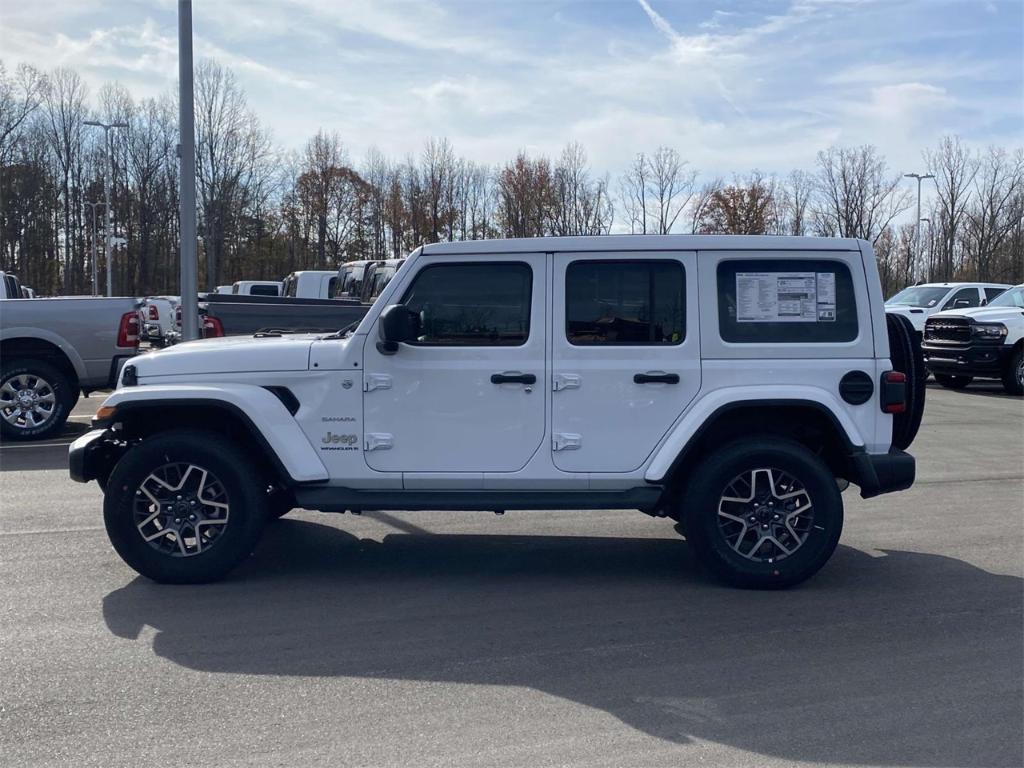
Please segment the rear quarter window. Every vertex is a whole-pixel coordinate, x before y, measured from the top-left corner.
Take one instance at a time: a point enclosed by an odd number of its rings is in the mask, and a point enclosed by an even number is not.
[[[797,344],[850,342],[858,337],[857,309],[852,278],[848,266],[842,262],[825,259],[758,258],[720,261],[717,271],[717,290],[720,337],[728,343],[790,343]]]

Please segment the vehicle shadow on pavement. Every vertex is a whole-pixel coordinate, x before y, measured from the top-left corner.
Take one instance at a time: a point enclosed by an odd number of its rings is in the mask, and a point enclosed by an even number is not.
[[[1022,579],[992,574],[949,557],[900,551],[869,554],[841,546],[824,571],[803,587],[778,593],[721,588],[697,573],[684,540],[541,536],[390,534],[382,542],[362,540],[330,526],[287,518],[272,525],[261,547],[230,582],[198,587],[163,587],[139,578],[104,597],[102,613],[111,632],[134,640],[146,624],[156,629],[153,652],[186,668],[211,672],[292,676],[339,676],[531,687],[609,713],[645,733],[679,744],[703,739],[786,760],[888,765],[969,766],[1021,765],[1022,749]]]

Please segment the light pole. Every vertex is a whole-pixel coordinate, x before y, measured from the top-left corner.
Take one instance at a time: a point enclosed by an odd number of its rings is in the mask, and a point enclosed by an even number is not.
[[[182,316],[182,338],[187,341],[197,339],[199,335],[198,324],[197,228],[196,217],[194,107],[193,82],[192,7],[191,0],[178,0],[179,91],[179,141],[178,150],[180,166],[179,182],[180,276],[180,296]]]
[[[112,123],[108,124],[97,121],[83,121],[83,125],[95,126],[103,128],[104,132],[107,166],[107,172],[104,177],[105,218],[106,222],[105,232],[106,238],[105,252],[106,260],[107,296],[112,296],[112,231],[113,227],[109,185],[113,182],[108,180],[112,175],[112,156],[109,139],[109,131],[114,128],[128,128],[127,123]]]
[[[908,178],[915,178],[917,181],[917,203],[915,223],[915,234],[914,259],[916,263],[920,258],[920,232],[921,210],[921,182],[925,179],[934,179],[935,175],[929,174],[907,173],[903,175]]]
[[[933,260],[933,232],[931,219],[927,217],[919,218],[919,222],[926,222],[928,225],[928,229],[929,267],[927,271],[928,276],[930,279],[931,271],[931,264]]]
[[[96,218],[96,207],[105,204],[102,202],[95,202],[85,201],[85,204],[92,209],[92,227],[91,250],[91,275],[92,293],[94,296],[98,295],[97,253],[96,244],[97,233]]]

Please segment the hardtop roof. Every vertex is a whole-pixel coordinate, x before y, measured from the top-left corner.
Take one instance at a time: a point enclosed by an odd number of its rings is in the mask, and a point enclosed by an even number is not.
[[[617,235],[562,237],[547,237],[465,241],[426,244],[422,247],[424,255],[558,252],[691,251],[701,250],[732,251],[858,251],[864,242],[853,238],[837,238],[749,235],[693,235],[672,234],[668,235]]]

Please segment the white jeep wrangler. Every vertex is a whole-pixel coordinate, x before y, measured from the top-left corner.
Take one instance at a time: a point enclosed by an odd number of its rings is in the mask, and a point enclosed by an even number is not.
[[[268,520],[294,507],[335,512],[373,510],[635,509],[676,520],[700,561],[720,577],[740,586],[781,587],[805,580],[825,564],[838,542],[843,522],[842,488],[853,481],[865,497],[907,488],[914,481],[915,461],[905,452],[921,423],[925,372],[908,321],[886,315],[871,246],[858,240],[715,236],[614,236],[447,243],[422,246],[411,255],[356,328],[330,335],[272,335],[193,342],[136,358],[125,368],[119,386],[98,411],[93,430],[70,446],[70,476],[81,482],[97,479],[106,491],[103,517],[114,548],[132,568],[158,582],[200,582],[221,578],[252,551]]]

